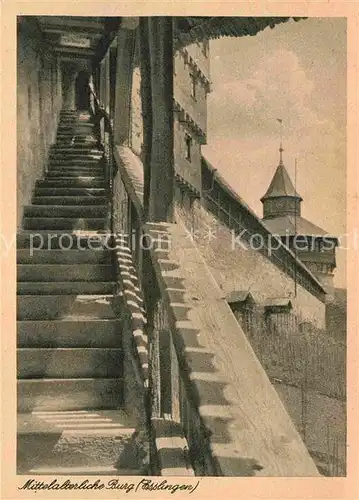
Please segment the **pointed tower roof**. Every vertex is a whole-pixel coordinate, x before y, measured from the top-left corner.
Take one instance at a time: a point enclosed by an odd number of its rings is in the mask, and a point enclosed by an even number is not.
[[[283,163],[282,155],[283,149],[281,144],[279,151],[280,153],[280,158],[279,163],[273,178],[267,191],[261,199],[263,201],[270,198],[285,197],[293,197],[298,198],[301,202],[302,200],[301,196],[297,193],[295,189],[288,173]]]

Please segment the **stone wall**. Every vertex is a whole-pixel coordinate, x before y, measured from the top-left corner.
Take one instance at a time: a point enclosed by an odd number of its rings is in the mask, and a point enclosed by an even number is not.
[[[185,200],[181,204],[177,202],[177,208],[186,224],[187,228],[193,236],[198,247],[216,281],[222,290],[225,297],[232,291],[249,290],[257,303],[261,303],[270,298],[285,298],[289,297],[293,305],[294,313],[298,314],[302,319],[311,322],[319,328],[325,328],[325,304],[298,284],[295,298],[294,280],[258,251],[250,248],[246,244],[246,250],[237,244],[233,244],[233,238],[231,230],[197,200],[192,202]],[[177,193],[178,200],[183,198]]]
[[[174,61],[174,97],[175,99],[201,129],[205,134],[207,129],[207,101],[206,96],[207,92],[205,84],[197,74],[205,62],[202,57],[202,61],[198,61],[193,58],[196,64],[191,63],[191,57],[189,53],[190,47],[176,53]],[[191,93],[191,74],[195,74],[196,88],[195,98]]]
[[[347,294],[346,289],[342,289],[336,288],[334,293],[334,297],[332,301],[327,304],[326,311],[326,321],[328,334],[339,340],[346,342],[347,331]]]
[[[18,27],[18,41],[17,106],[17,183],[18,187],[17,200],[17,226],[21,226],[24,205],[29,204],[36,180],[42,176],[47,164],[47,159],[50,145],[55,139],[59,113],[62,103],[61,80],[61,74],[58,60],[42,42],[42,35],[35,21],[29,17],[25,18],[20,17]]]
[[[289,414],[303,438],[321,473],[325,475],[333,475],[342,476],[346,474],[346,402],[343,400],[332,398],[312,390],[307,391],[303,394],[301,388],[280,383],[274,382],[274,386]],[[305,425],[303,428],[303,421]]]
[[[234,290],[249,290],[257,303],[262,303],[270,297],[290,297],[295,312],[302,319],[314,324],[319,328],[325,328],[325,309],[326,305],[302,287],[297,285],[297,296],[294,298],[294,283],[292,278],[279,269],[259,252],[250,248],[244,249],[239,246],[232,247],[232,235],[230,229],[196,200],[192,202],[186,197],[177,193],[177,209],[216,281],[223,293],[224,297]],[[298,430],[302,435],[310,452],[321,472],[325,475],[345,475],[346,461],[346,405],[345,400],[327,396],[314,389],[306,389],[304,393],[300,387],[276,381],[276,377],[281,378],[280,370],[273,367],[268,374],[282,401]],[[306,424],[303,431],[303,420]]]
[[[204,83],[198,79],[196,89],[196,100],[191,95],[191,88],[190,73],[193,69],[189,57],[197,58],[196,63],[200,65],[201,71],[208,76],[209,68],[208,57],[204,56],[199,45],[194,44],[181,51],[176,52],[174,63],[175,67],[174,82],[174,98],[202,130],[206,133],[207,121],[207,108],[206,89]],[[201,188],[201,154],[199,138],[191,126],[179,120],[179,113],[174,113],[174,159],[176,172],[200,192]],[[130,121],[130,132],[129,145],[136,155],[141,156],[143,144],[143,123],[140,87],[141,83],[141,76],[138,61],[138,43],[136,45],[135,62],[132,75]],[[191,161],[186,160],[186,133],[192,138]]]
[[[174,122],[174,154],[175,172],[188,182],[200,192],[202,188],[201,173],[201,147],[195,134],[192,134],[190,130],[175,117]],[[190,160],[186,158],[186,137],[187,133],[192,138],[191,155]]]

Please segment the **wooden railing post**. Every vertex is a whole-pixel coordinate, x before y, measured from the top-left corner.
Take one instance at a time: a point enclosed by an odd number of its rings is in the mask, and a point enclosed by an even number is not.
[[[116,77],[115,105],[114,136],[115,144],[120,145],[128,144],[130,129],[131,88],[132,80],[132,70],[135,46],[136,34],[136,24],[130,25],[123,22],[119,31],[118,36],[117,62]]]
[[[161,397],[160,374],[160,359],[159,340],[158,317],[158,302],[160,295],[150,257],[149,250],[142,248],[142,283],[147,321],[146,330],[148,341],[149,367],[149,394],[150,398],[149,403],[150,407],[148,410],[151,418],[161,418]]]
[[[141,66],[144,78],[150,81],[151,95],[147,91],[142,93],[142,104],[147,114],[149,98],[151,103],[151,122],[146,124],[151,126],[151,138],[147,127],[144,134],[145,166],[145,184],[144,189],[147,197],[149,192],[148,211],[148,220],[152,222],[173,222],[174,176],[173,102],[173,17],[151,17],[141,23],[141,39],[142,43],[141,56]],[[143,51],[148,44],[150,67],[148,69],[148,59]]]

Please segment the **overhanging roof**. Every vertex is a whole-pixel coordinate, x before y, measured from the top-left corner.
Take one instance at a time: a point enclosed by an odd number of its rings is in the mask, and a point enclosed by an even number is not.
[[[87,58],[100,56],[112,40],[123,20],[128,19],[135,20],[139,18],[107,17],[80,16],[36,16],[48,43],[62,54],[76,55]],[[179,46],[185,46],[195,42],[223,37],[232,37],[253,36],[268,27],[272,28],[291,19],[298,20],[304,18],[288,17],[206,17],[202,16],[192,17],[174,16],[174,37]],[[74,41],[72,45],[60,43],[64,36],[69,40],[71,36]],[[79,42],[76,47],[76,37]]]
[[[68,60],[102,58],[117,31],[120,25],[120,17],[103,17],[81,16],[49,16],[36,16],[40,28],[44,35],[44,39],[51,49],[60,54],[62,59],[70,59]]]
[[[238,291],[233,291],[229,293],[226,297],[226,301],[230,304],[231,304],[248,301],[250,302],[254,302],[254,300],[252,294],[248,291],[250,290],[242,290]]]
[[[263,223],[268,229],[271,233],[279,236],[294,235],[299,235],[315,237],[324,237],[336,239],[336,236],[331,236],[325,231],[321,228],[312,223],[305,218],[292,215],[285,215],[285,216],[268,219],[263,219]]]
[[[232,37],[253,36],[268,27],[272,28],[279,24],[286,22],[291,19],[297,21],[304,18],[298,17],[235,17],[231,16],[225,17],[205,17],[179,17],[175,18],[175,34],[182,43],[186,44],[207,39],[217,39],[221,37]]]
[[[265,300],[264,305],[265,308],[280,307],[291,309],[292,307],[292,303],[290,299],[286,298],[269,298]]]

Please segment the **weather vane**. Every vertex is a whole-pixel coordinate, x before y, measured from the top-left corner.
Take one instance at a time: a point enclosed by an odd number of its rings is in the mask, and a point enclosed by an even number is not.
[[[283,162],[282,156],[283,150],[282,144],[283,136],[283,120],[281,118],[277,118],[277,120],[280,124],[280,146],[279,150],[280,154],[280,163],[282,166]]]

